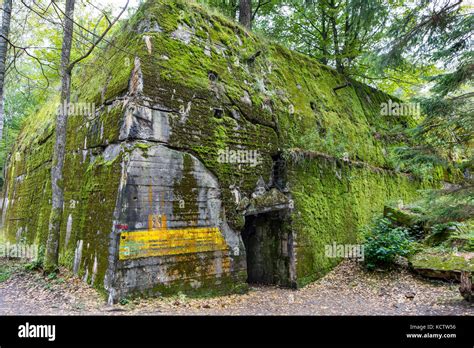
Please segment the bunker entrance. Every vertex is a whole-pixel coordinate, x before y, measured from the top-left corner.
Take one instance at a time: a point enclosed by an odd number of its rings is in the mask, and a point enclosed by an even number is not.
[[[268,187],[261,177],[252,196],[243,206],[243,214],[245,218],[245,224],[241,235],[246,250],[247,266],[247,282],[253,284],[270,284],[291,287],[295,287],[295,262],[293,244],[293,235],[290,222],[290,212],[293,208],[293,202],[287,197],[286,180],[286,167],[285,162],[281,154],[273,155],[273,173]]]
[[[242,238],[246,249],[247,261],[247,282],[253,284],[271,284],[285,286],[292,286],[292,247],[293,243],[291,233],[284,221],[284,212],[280,211],[272,212],[246,216],[246,220],[244,229],[242,233]]]

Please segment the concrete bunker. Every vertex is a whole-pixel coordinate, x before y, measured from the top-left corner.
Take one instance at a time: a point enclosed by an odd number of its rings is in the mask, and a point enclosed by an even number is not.
[[[355,81],[336,96],[333,88],[344,83],[344,77],[315,61],[270,42],[249,69],[248,57],[261,49],[263,44],[257,37],[226,20],[184,1],[148,0],[114,40],[122,50],[107,49],[97,57],[97,63],[86,66],[71,84],[82,103],[98,103],[95,116],[85,123],[83,118],[73,117],[68,122],[68,141],[64,178],[65,200],[60,243],[61,261],[84,280],[109,293],[114,301],[136,293],[157,296],[181,292],[193,294],[219,294],[245,291],[247,281],[301,287],[325,274],[337,263],[324,256],[324,245],[333,243],[354,244],[359,229],[390,200],[411,201],[426,184],[392,169],[386,155],[400,142],[383,134],[410,118],[381,118],[379,105],[392,97]],[[6,172],[2,218],[7,239],[11,242],[22,240],[45,247],[51,206],[50,167],[54,144],[55,99],[50,99],[26,124],[12,150]],[[268,256],[260,263],[257,252]]]

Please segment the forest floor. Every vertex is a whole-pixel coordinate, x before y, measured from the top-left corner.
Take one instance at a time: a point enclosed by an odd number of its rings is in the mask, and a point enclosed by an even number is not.
[[[55,279],[50,279],[35,271],[26,271],[24,266],[4,259],[0,259],[0,315],[243,315],[474,315],[474,307],[461,298],[457,284],[422,279],[405,269],[386,272],[365,272],[359,264],[349,261],[343,262],[326,276],[307,286],[297,290],[285,289],[272,286],[251,286],[248,293],[210,298],[190,298],[183,295],[163,298],[129,300],[112,306],[108,305],[99,293],[64,269]]]

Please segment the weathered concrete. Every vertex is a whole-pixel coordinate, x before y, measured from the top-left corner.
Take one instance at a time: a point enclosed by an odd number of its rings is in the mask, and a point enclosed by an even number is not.
[[[346,79],[330,68],[275,44],[263,42],[234,23],[184,1],[151,0],[145,3],[116,37],[104,54],[82,70],[73,82],[73,100],[96,104],[95,113],[86,117],[70,116],[64,177],[65,205],[61,228],[60,261],[84,279],[102,289],[112,302],[129,294],[159,295],[182,291],[193,293],[220,293],[246,290],[246,280],[294,286],[301,286],[321,276],[341,260],[324,256],[324,244],[356,242],[358,228],[369,221],[391,199],[409,200],[424,183],[391,167],[389,151],[401,141],[389,133],[396,126],[413,124],[408,117],[388,118],[380,116],[379,107],[389,96],[354,81],[352,85],[333,93]],[[52,98],[38,113],[32,116],[19,137],[8,163],[2,217],[8,239],[45,246],[52,185],[49,180],[56,99]]]
[[[114,259],[110,265],[110,277],[108,287],[115,290],[118,296],[132,292],[147,289],[152,284],[170,287],[187,279],[191,288],[198,288],[205,282],[215,282],[214,287],[218,287],[221,277],[237,274],[241,271],[245,272],[245,254],[240,235],[230,228],[225,220],[219,184],[214,175],[196,158],[188,153],[174,150],[160,144],[149,146],[144,154],[141,148],[133,150],[126,162],[126,170],[121,180],[124,184],[119,193],[114,230],[111,237],[113,244],[118,245],[118,259]],[[150,294],[159,294],[164,291],[160,286],[150,290]],[[184,276],[180,269],[187,269]]]

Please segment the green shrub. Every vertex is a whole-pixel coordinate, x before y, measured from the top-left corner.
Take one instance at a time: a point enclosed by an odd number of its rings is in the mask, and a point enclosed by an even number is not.
[[[1,266],[0,269],[0,283],[5,281],[9,279],[11,275],[11,272],[7,269],[3,269]]]
[[[26,270],[31,271],[36,271],[40,269],[42,269],[42,262],[39,260],[34,260],[28,263],[24,266]]]
[[[43,268],[43,263],[45,251],[43,246],[40,246],[38,249],[38,253],[37,258],[33,260],[25,265],[25,269],[29,271],[35,271],[39,270]]]
[[[371,270],[377,267],[387,267],[393,264],[397,256],[407,256],[413,251],[414,245],[412,240],[410,239],[409,232],[405,227],[395,227],[389,219],[382,217],[376,220],[371,228],[364,230],[364,262],[367,269]]]

